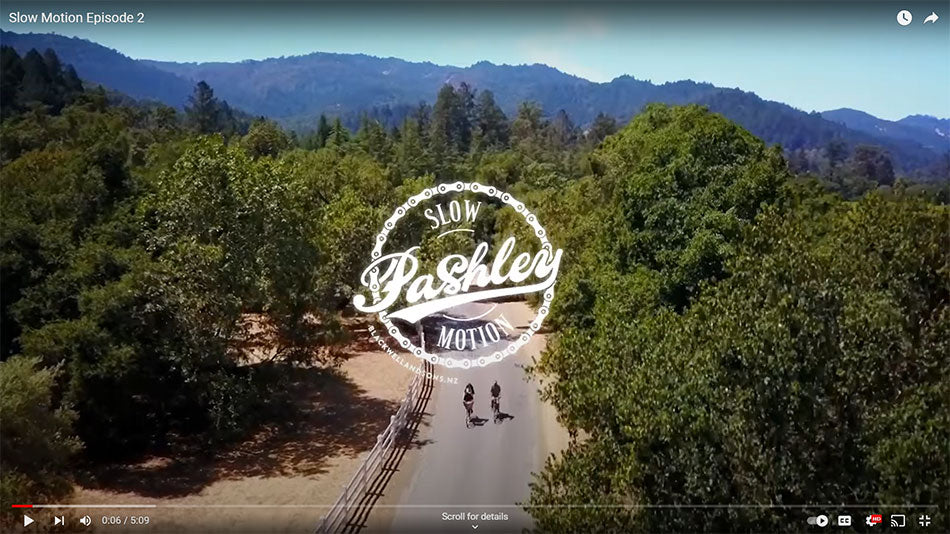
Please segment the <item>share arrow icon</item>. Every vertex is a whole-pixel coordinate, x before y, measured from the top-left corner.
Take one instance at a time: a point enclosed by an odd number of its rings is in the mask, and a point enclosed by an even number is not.
[[[933,12],[925,18],[923,22],[925,24],[929,22],[930,23],[934,23],[939,19],[938,15],[934,12]]]

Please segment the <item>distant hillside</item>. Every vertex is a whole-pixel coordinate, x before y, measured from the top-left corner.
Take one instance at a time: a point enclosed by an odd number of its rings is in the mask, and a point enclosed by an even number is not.
[[[466,68],[404,61],[400,59],[347,54],[313,53],[308,55],[228,63],[182,63],[142,61],[147,64],[192,81],[205,80],[236,106],[274,117],[313,116],[323,113],[337,113],[379,106],[397,106],[433,100],[439,89],[445,82],[455,85],[465,82],[480,90],[491,90],[507,115],[513,116],[521,102],[531,100],[539,102],[549,115],[563,108],[579,124],[589,124],[600,111],[624,119],[630,118],[649,102],[688,103],[723,90],[709,84],[686,81],[657,85],[628,76],[620,77],[607,84],[599,84],[564,73],[545,65],[497,65],[483,61]]]
[[[397,123],[421,101],[432,103],[441,85],[465,82],[479,90],[491,90],[502,109],[512,117],[521,101],[536,100],[550,116],[563,108],[577,125],[588,125],[600,111],[627,121],[649,102],[673,104],[700,103],[736,122],[769,143],[779,143],[787,150],[822,147],[836,137],[850,144],[879,144],[890,152],[898,169],[910,170],[931,165],[949,148],[945,135],[950,126],[947,120],[916,116],[897,121],[885,121],[859,111],[843,109],[821,113],[807,113],[784,104],[761,99],[753,93],[686,80],[658,85],[624,75],[606,83],[594,83],[544,65],[497,65],[484,61],[465,68],[354,54],[314,53],[306,55],[229,63],[178,63],[131,59],[115,51],[84,40],[44,34],[16,34],[3,31],[2,40],[22,53],[30,48],[52,48],[68,63],[73,64],[82,78],[98,82],[138,98],[154,98],[180,107],[198,80],[206,80],[220,97],[251,114],[269,116],[297,129],[309,128],[320,113],[349,117],[351,126],[358,112],[378,108],[387,121]]]
[[[927,115],[912,115],[896,121],[900,124],[915,127],[935,133],[945,139],[950,139],[950,118],[944,118],[942,119]]]
[[[843,124],[849,128],[874,135],[913,141],[925,147],[945,151],[950,144],[950,136],[948,132],[950,128],[950,119],[938,119],[930,116],[916,115],[904,118],[899,121],[888,121],[858,110],[844,108],[822,112],[821,116],[829,120]]]
[[[931,135],[909,136],[863,130],[837,120],[827,120],[817,113],[806,113],[784,104],[763,100],[753,93],[686,80],[658,85],[629,76],[619,77],[608,83],[596,83],[563,73],[545,65],[496,65],[484,61],[464,68],[360,55],[314,53],[302,56],[233,63],[191,63],[147,62],[155,67],[194,81],[204,79],[238,107],[275,117],[291,117],[311,119],[321,113],[338,114],[380,106],[408,111],[407,105],[423,100],[430,102],[444,83],[466,83],[481,90],[491,90],[504,111],[512,117],[521,101],[536,100],[550,115],[562,108],[580,125],[589,124],[601,111],[627,121],[649,102],[673,104],[700,103],[742,125],[769,143],[777,143],[789,150],[820,147],[838,137],[851,144],[881,144],[891,152],[899,169],[910,169],[931,165],[935,160],[941,138]]]
[[[3,31],[0,35],[0,43],[13,47],[21,56],[33,48],[41,52],[51,47],[63,63],[72,65],[76,70],[82,79],[98,83],[137,99],[148,99],[157,100],[173,106],[182,106],[194,86],[192,82],[128,57],[117,51],[83,39],[73,38],[52,34],[21,34]]]

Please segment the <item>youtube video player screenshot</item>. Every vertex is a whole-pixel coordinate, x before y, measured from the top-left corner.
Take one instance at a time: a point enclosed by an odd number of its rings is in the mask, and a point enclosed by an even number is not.
[[[4,0],[0,12],[0,533],[194,534],[215,533],[397,534],[948,533],[950,522],[950,1],[521,1]]]

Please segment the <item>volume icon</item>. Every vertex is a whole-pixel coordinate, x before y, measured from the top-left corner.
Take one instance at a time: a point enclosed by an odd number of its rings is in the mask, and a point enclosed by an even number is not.
[[[91,525],[92,521],[90,517],[90,516],[87,515],[82,517],[79,521],[82,525],[87,526]]]

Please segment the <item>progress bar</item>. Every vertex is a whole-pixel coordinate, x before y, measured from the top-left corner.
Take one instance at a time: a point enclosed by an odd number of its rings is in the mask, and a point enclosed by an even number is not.
[[[543,508],[616,508],[639,509],[689,509],[764,508],[787,509],[831,508],[859,508],[878,509],[901,508],[940,508],[935,504],[838,504],[834,503],[793,505],[749,504],[702,504],[694,505],[678,504],[656,505],[614,504],[580,504],[546,505],[488,504],[427,504],[375,505],[374,508],[435,508],[505,508],[520,509]],[[170,508],[176,509],[227,508],[334,508],[333,504],[13,504],[13,508]],[[343,507],[356,507],[360,505],[339,505]]]
[[[49,508],[156,508],[160,506],[153,504],[13,504],[12,508],[30,508],[34,509]]]

